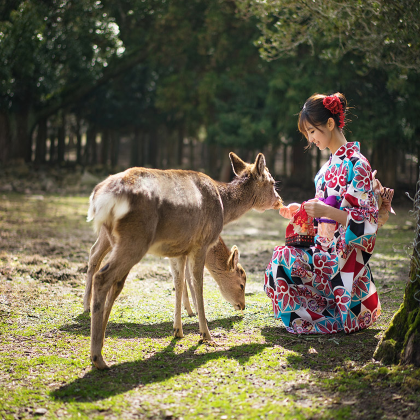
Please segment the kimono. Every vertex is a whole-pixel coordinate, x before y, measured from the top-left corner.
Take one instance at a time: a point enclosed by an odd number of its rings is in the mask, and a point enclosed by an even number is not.
[[[333,224],[332,234],[329,238],[316,234],[314,246],[305,247],[279,246],[274,249],[274,253],[265,273],[264,290],[272,302],[275,317],[281,319],[289,332],[298,334],[335,333],[343,330],[348,334],[368,327],[375,322],[381,311],[381,307],[368,263],[374,248],[378,223],[378,204],[373,191],[372,172],[369,162],[360,152],[359,142],[343,144],[326,162],[315,177],[316,198],[323,199],[334,196],[340,209],[348,212],[346,226],[337,223]]]

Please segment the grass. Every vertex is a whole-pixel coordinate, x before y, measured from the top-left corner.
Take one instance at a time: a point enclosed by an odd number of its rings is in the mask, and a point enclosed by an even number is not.
[[[296,336],[288,334],[281,323],[272,316],[270,302],[262,290],[263,273],[275,245],[283,243],[285,223],[275,212],[258,213],[252,212],[225,228],[223,236],[229,246],[237,244],[241,252],[241,262],[247,272],[247,306],[242,315],[222,299],[215,283],[206,272],[205,279],[206,317],[218,346],[214,347],[199,344],[198,321],[183,314],[184,339],[173,339],[172,334],[174,293],[167,260],[148,256],[132,270],[121,295],[115,303],[108,326],[103,352],[112,369],[103,372],[93,369],[89,360],[90,318],[82,313],[82,301],[89,248],[95,239],[91,228],[85,221],[88,200],[84,197],[27,196],[6,194],[1,197],[0,212],[0,418],[91,419],[343,419],[356,418],[383,419],[418,419],[420,407],[420,370],[409,366],[384,366],[372,359],[375,347],[402,300],[409,269],[410,248],[415,223],[407,208],[400,208],[379,233],[376,249],[371,265],[382,304],[383,313],[374,327],[348,336],[342,333],[332,336]]]

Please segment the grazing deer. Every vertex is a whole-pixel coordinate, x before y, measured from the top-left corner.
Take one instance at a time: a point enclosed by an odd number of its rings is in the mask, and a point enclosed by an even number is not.
[[[216,241],[224,225],[238,218],[252,208],[261,211],[281,208],[281,199],[275,190],[275,183],[266,166],[264,155],[259,153],[254,164],[247,164],[234,153],[229,153],[236,179],[229,183],[218,182],[202,173],[183,170],[163,170],[140,168],[133,168],[111,176],[96,186],[91,194],[88,221],[93,220],[96,233],[103,227],[112,246],[110,256],[106,264],[93,275],[91,309],[91,360],[99,370],[107,367],[102,355],[102,350],[106,326],[113,303],[122,290],[128,274],[132,267],[142,259],[146,253],[169,257],[175,285],[174,337],[183,337],[181,310],[185,268],[188,259],[188,269],[192,276],[197,305],[200,333],[203,341],[212,341],[205,316],[203,296],[203,273],[207,251]]]
[[[245,296],[246,274],[239,262],[239,251],[235,244],[230,251],[229,251],[221,237],[219,236],[218,241],[208,251],[206,256],[205,265],[211,275],[218,285],[222,295],[225,300],[232,304],[235,309],[240,310],[245,308]],[[188,264],[186,264],[185,280],[183,294],[183,304],[189,316],[194,316],[188,297],[187,282],[189,287],[194,306],[197,312],[197,306],[194,288],[192,281],[191,275],[188,269]]]
[[[219,286],[221,293],[225,300],[232,304],[235,309],[239,310],[245,308],[245,295],[246,275],[244,270],[239,263],[239,251],[235,244],[230,252],[219,235],[217,243],[208,250],[205,262],[206,267]],[[109,240],[105,228],[101,227],[98,238],[91,250],[89,258],[87,277],[84,300],[84,311],[89,313],[92,293],[92,279],[94,275],[99,269],[102,261],[105,256],[112,249],[112,244]],[[188,297],[187,285],[185,284],[183,294],[183,302],[189,316],[194,316]],[[190,273],[189,273],[187,264],[185,276],[189,286],[196,311],[197,309],[195,294]]]

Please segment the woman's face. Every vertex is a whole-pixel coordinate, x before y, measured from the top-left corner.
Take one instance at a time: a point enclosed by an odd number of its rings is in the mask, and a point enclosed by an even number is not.
[[[315,127],[308,123],[305,127],[307,135],[308,142],[315,144],[320,150],[324,150],[325,148],[329,147],[331,140],[331,131],[328,129],[327,124]]]

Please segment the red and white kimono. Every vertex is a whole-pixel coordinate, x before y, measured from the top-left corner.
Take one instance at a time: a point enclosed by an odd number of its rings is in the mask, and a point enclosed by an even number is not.
[[[338,149],[320,170],[315,178],[316,198],[325,199],[334,196],[340,208],[348,213],[346,226],[336,223],[332,238],[323,237],[318,234],[315,238],[315,246],[305,247],[280,246],[275,248],[272,258],[266,270],[264,289],[272,301],[275,318],[281,318],[288,331],[294,333],[334,333],[344,330],[347,334],[368,327],[375,322],[381,311],[381,307],[368,262],[374,249],[378,224],[378,204],[374,194],[372,182],[372,172],[369,162],[360,152],[359,143],[347,143]]]

